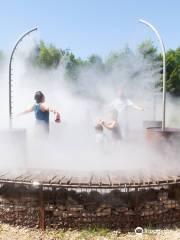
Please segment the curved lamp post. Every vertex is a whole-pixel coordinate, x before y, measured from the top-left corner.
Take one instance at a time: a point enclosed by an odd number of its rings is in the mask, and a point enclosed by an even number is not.
[[[165,129],[165,112],[166,108],[165,110],[166,100],[166,64],[165,51],[165,47],[162,39],[159,33],[155,27],[153,25],[146,21],[141,19],[139,19],[139,23],[140,22],[146,25],[152,29],[155,33],[158,39],[161,46],[162,53],[163,57],[163,106],[162,123],[162,131],[166,130]]]
[[[26,36],[35,31],[37,31],[37,27],[35,28],[34,28],[30,30],[24,34],[22,36],[16,43],[13,49],[10,57],[9,66],[9,128],[12,129],[12,114],[13,116],[12,110],[13,106],[12,108],[13,101],[12,103],[12,63],[13,57],[18,45]]]

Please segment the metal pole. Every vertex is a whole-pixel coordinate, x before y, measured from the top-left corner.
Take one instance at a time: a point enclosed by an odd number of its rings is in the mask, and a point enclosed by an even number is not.
[[[165,112],[166,108],[165,110],[166,104],[166,64],[165,51],[165,47],[162,39],[159,33],[155,27],[151,24],[148,22],[144,20],[141,19],[138,21],[146,25],[152,29],[155,33],[159,41],[161,47],[163,59],[163,106],[162,123],[162,131],[165,131]]]
[[[16,43],[13,49],[10,57],[9,66],[9,128],[12,129],[12,107],[13,109],[12,105],[13,101],[12,103],[12,62],[15,51],[16,50],[19,43],[28,35],[34,31],[38,30],[37,29],[37,28],[38,27],[34,28],[22,35],[21,39],[20,37],[19,39]]]

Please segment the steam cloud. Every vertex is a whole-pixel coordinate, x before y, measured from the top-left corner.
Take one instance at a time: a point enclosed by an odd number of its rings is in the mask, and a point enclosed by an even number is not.
[[[17,51],[13,65],[14,114],[20,112],[33,104],[34,91],[40,90],[45,93],[46,99],[50,106],[53,106],[60,111],[62,118],[62,123],[57,125],[51,117],[50,128],[50,135],[48,139],[40,140],[36,139],[34,135],[34,115],[30,114],[19,118],[14,117],[13,124],[15,129],[21,128],[25,128],[27,132],[27,157],[26,161],[28,168],[39,169],[52,169],[88,171],[107,171],[112,172],[117,170],[130,172],[134,175],[141,173],[153,175],[166,175],[170,173],[178,174],[177,170],[179,166],[177,155],[167,148],[167,152],[166,156],[155,151],[147,144],[143,127],[143,120],[152,120],[153,116],[153,111],[154,85],[160,77],[159,72],[159,66],[154,66],[152,59],[145,60],[140,56],[133,57],[129,54],[110,71],[106,73],[97,73],[95,64],[92,68],[81,69],[79,78],[77,84],[69,84],[64,78],[64,67],[60,65],[57,69],[49,70],[40,70],[28,65],[26,59],[30,52],[35,46],[36,42],[31,38],[28,43],[24,41],[21,46]],[[118,149],[110,149],[109,144],[103,150],[96,144],[94,126],[98,119],[103,119],[108,120],[108,113],[107,106],[117,95],[118,89],[122,89],[126,96],[138,105],[143,106],[145,110],[142,113],[129,108],[128,114],[129,134],[129,139],[120,142]],[[8,86],[7,65],[6,63],[1,74],[0,86],[1,100],[0,104],[1,112],[0,124],[2,129],[8,128]],[[3,144],[1,140],[1,169],[12,168],[15,170],[22,168],[22,162],[18,160],[18,146],[13,147],[12,144]],[[174,116],[175,102],[173,98],[168,101],[167,125],[172,124],[176,116]],[[156,89],[156,119],[161,120],[161,94]],[[108,136],[109,132],[105,130],[105,134]]]

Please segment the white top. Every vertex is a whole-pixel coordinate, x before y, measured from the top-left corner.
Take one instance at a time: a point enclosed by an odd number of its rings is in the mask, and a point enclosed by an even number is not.
[[[135,105],[130,99],[124,98],[117,98],[111,103],[111,107],[119,112],[117,113],[120,114],[128,109],[128,107],[135,107]]]
[[[114,109],[118,112],[118,121],[120,126],[122,138],[124,138],[128,135],[127,134],[129,128],[128,113],[128,108],[130,107],[135,108],[136,106],[130,99],[124,98],[116,98],[110,105],[111,108]]]

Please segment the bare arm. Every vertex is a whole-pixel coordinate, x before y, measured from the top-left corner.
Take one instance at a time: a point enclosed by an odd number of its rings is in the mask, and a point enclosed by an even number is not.
[[[139,111],[144,111],[144,108],[139,106],[135,104],[130,100],[128,98],[127,103],[129,104],[127,105]]]
[[[40,105],[41,111],[45,112],[46,111],[52,112],[52,113],[56,114],[57,112],[54,108],[50,107],[45,104],[41,103],[43,104]]]
[[[133,108],[139,111],[144,111],[144,108],[136,105],[133,105]]]
[[[34,104],[33,106],[18,114],[17,116],[21,116],[27,114],[31,112],[33,112],[34,108]]]
[[[41,103],[40,109],[41,107],[41,111],[45,112],[46,111],[52,112],[55,116],[55,121],[59,123],[60,121],[61,123],[60,114],[56,109],[55,109],[51,107],[46,106],[48,105],[42,104]]]
[[[103,121],[100,123],[106,128],[110,130],[111,130],[118,124],[114,121],[113,121],[110,123],[106,123]]]

